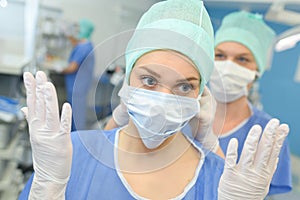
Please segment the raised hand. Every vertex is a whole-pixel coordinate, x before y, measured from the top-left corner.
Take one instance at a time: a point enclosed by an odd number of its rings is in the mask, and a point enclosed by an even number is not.
[[[264,199],[268,192],[270,183],[277,166],[279,154],[284,141],[289,132],[289,128],[287,124],[280,124],[279,120],[275,119],[271,119],[266,126],[261,136],[262,131],[261,127],[258,125],[253,126],[250,131],[245,142],[239,162],[237,164],[237,159],[238,155],[237,151],[238,143],[236,139],[232,139],[228,145],[224,171],[220,180],[218,192],[219,200],[239,200],[243,199],[252,200],[260,200]]]
[[[64,195],[65,187],[70,175],[72,159],[72,144],[70,136],[71,124],[71,117],[72,113],[71,106],[67,103],[63,104],[61,119],[60,118],[56,91],[54,85],[46,80],[47,78],[44,72],[40,71],[36,73],[36,79],[31,73],[27,72],[24,73],[24,82],[26,90],[27,99],[27,107],[23,107],[22,110],[28,122],[33,161],[34,172],[35,172],[30,194],[30,199],[48,199],[47,194],[49,195],[49,199],[57,197],[53,199],[64,199]]]

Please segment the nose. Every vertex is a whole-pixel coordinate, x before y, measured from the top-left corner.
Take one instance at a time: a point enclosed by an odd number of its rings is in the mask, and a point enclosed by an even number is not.
[[[157,90],[159,92],[170,94],[174,94],[172,91],[172,89],[168,87],[161,85],[160,86]]]
[[[231,56],[228,56],[226,60],[229,61],[235,62],[234,61],[235,58]]]

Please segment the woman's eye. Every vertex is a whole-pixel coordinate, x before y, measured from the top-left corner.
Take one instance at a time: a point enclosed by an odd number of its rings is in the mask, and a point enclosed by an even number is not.
[[[194,86],[188,83],[184,83],[179,85],[178,86],[178,92],[184,94],[186,94],[192,91],[194,87],[192,87]]]
[[[241,57],[237,58],[238,62],[245,63],[249,62],[249,59],[248,59],[244,57]]]
[[[146,86],[148,87],[152,87],[156,85],[157,84],[157,80],[155,78],[147,76],[145,76],[140,79],[142,79],[142,83]]]
[[[224,54],[220,53],[216,53],[215,55],[215,59],[218,60],[225,60],[226,58],[226,56]]]

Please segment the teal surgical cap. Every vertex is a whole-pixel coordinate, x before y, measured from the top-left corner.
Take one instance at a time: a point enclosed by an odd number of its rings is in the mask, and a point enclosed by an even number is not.
[[[250,13],[245,11],[240,11],[231,13],[225,16],[219,29],[217,30],[215,38],[215,46],[223,42],[236,42],[240,43],[249,49],[252,53],[257,63],[260,75],[263,74],[268,63],[268,57],[273,49],[273,42],[275,38],[275,33],[264,21],[261,15],[257,14]]]
[[[214,66],[214,34],[210,18],[201,0],[169,0],[154,4],[141,18],[130,41],[127,46],[126,53],[126,80],[129,81],[129,76],[136,61],[144,54],[154,50],[174,50],[188,57],[196,66],[201,76],[200,94],[203,90],[204,86],[208,81]]]
[[[90,39],[91,35],[94,30],[94,24],[90,21],[86,19],[83,19],[79,21],[79,30],[78,39]]]

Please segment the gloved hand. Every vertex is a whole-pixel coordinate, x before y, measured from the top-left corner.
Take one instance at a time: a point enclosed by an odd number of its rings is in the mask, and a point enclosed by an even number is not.
[[[27,100],[27,107],[21,108],[28,122],[33,161],[33,165],[35,173],[30,193],[29,199],[64,199],[66,185],[70,175],[72,156],[72,144],[70,136],[71,124],[71,107],[67,102],[63,106],[61,120],[59,117],[59,111],[57,97],[54,85],[52,83],[48,82],[45,73],[39,71],[36,75],[36,80],[31,73],[27,72],[24,73],[24,82],[26,90]]]
[[[261,137],[262,128],[258,125],[253,126],[249,132],[243,148],[239,162],[236,164],[238,155],[237,152],[238,143],[235,138],[231,140],[228,146],[224,170],[219,183],[218,194],[218,200],[239,200],[243,199],[252,200],[263,200],[269,191],[269,186],[278,163],[278,156],[285,138],[288,135],[289,129],[288,125],[284,124],[279,125],[279,120],[275,119],[271,119],[267,124]]]
[[[206,149],[211,150],[215,153],[219,147],[219,142],[218,138],[213,132],[213,124],[214,118],[216,111],[216,102],[214,98],[207,87],[208,86],[205,86],[200,101],[200,113],[192,119],[191,119],[190,123],[189,123],[192,129],[192,131],[195,136],[196,140],[200,142]]]

